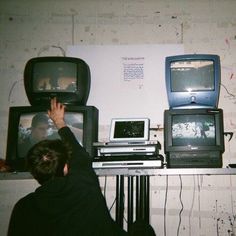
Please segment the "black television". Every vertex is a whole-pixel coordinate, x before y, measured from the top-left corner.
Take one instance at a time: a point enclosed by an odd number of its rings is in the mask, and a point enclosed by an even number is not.
[[[36,143],[43,139],[55,139],[60,138],[54,125],[47,115],[47,107],[43,106],[21,106],[17,107],[9,107],[8,135],[7,140],[6,163],[10,166],[11,170],[20,172],[27,171],[25,164],[25,160],[28,150]],[[93,142],[98,141],[98,109],[93,106],[66,106],[65,117],[66,124],[71,128],[77,139],[85,148],[93,159],[94,153]]]
[[[56,97],[58,101],[65,104],[74,105],[86,105],[90,90],[90,86],[91,80],[90,75],[90,71],[89,67],[86,62],[81,59],[72,57],[50,56],[52,57],[40,57],[32,58],[26,63],[24,71],[24,83],[26,94],[31,105],[45,105],[49,104],[52,97]]]
[[[170,108],[203,108],[207,107],[212,108],[217,108],[218,104],[220,89],[221,73],[220,58],[218,55],[210,54],[186,54],[180,55],[166,57],[165,64],[165,73],[166,87],[169,105]]]
[[[204,168],[213,167],[215,168],[222,167],[222,154],[225,148],[224,145],[223,111],[222,109],[204,108],[200,108],[198,109],[170,109],[164,111],[164,151],[166,155],[167,167],[172,168],[192,168],[199,167]]]

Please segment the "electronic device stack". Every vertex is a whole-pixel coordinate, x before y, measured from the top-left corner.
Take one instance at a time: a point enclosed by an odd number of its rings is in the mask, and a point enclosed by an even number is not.
[[[218,103],[220,90],[221,72],[220,59],[218,55],[206,54],[190,54],[188,55],[180,55],[167,57],[165,62],[166,86],[167,94],[169,105],[169,110],[164,110],[164,151],[166,155],[167,168],[197,168],[222,167],[222,154],[224,150],[223,110],[218,107]]]
[[[129,168],[127,169],[136,168],[162,168],[163,161],[159,153],[161,146],[158,141],[149,141],[149,123],[150,123],[148,118],[129,118],[125,119],[117,118],[119,119],[114,118],[111,122],[110,133],[110,137],[109,142],[95,142],[94,145],[97,151],[97,156],[94,157],[93,166],[95,168],[105,169],[106,168]]]

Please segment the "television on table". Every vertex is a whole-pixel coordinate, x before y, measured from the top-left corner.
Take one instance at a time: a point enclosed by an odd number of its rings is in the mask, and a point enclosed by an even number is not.
[[[9,112],[8,134],[7,143],[6,163],[10,166],[12,171],[18,171],[20,172],[27,171],[25,164],[25,160],[28,150],[36,143],[44,139],[56,139],[60,138],[57,132],[57,130],[52,121],[47,114],[47,107],[43,106],[21,106],[17,107],[10,107]],[[96,142],[98,138],[98,108],[91,106],[66,106],[65,117],[66,124],[70,127],[76,138],[91,156],[92,159],[95,154],[92,142]]]
[[[170,108],[202,108],[206,107],[213,108],[217,108],[218,104],[220,89],[221,74],[220,59],[219,55],[207,54],[187,54],[183,55],[179,55],[166,57],[165,64],[165,73],[166,87],[169,105]]]
[[[30,59],[26,64],[24,72],[24,84],[26,93],[29,101],[31,105],[45,105],[49,104],[51,98],[56,97],[58,101],[65,104],[74,105],[86,105],[90,90],[90,82],[91,82],[89,66],[82,59],[71,57],[61,57],[38,57]]]
[[[217,168],[222,166],[222,154],[225,148],[224,145],[223,111],[222,109],[200,108],[198,109],[175,109],[165,110],[164,115],[164,150],[167,160],[167,166],[170,168],[192,168],[199,167],[204,168],[213,167]]]

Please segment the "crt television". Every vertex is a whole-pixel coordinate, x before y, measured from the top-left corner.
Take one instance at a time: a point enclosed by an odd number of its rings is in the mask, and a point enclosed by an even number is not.
[[[205,108],[203,107],[217,108],[218,104],[220,88],[221,74],[220,59],[218,55],[208,54],[186,54],[184,55],[179,55],[166,57],[165,64],[165,75],[167,95],[169,103],[169,108]]]
[[[180,168],[189,167],[222,167],[222,154],[224,151],[224,140],[223,117],[223,113],[222,109],[204,108],[199,108],[195,109],[175,109],[165,110],[164,115],[164,150],[166,155],[168,167],[182,167]]]
[[[30,59],[26,64],[24,72],[24,84],[26,93],[29,101],[31,105],[47,105],[52,97],[57,97],[58,101],[65,104],[76,105],[86,105],[90,90],[90,71],[89,67],[86,62],[81,59],[72,57],[59,57],[38,57]]]
[[[22,106],[18,107],[10,107],[9,112],[8,134],[7,143],[6,161],[13,171],[26,171],[25,164],[25,160],[28,150],[36,143],[43,139],[55,139],[59,138],[56,127],[53,124],[52,120],[50,120],[47,114],[47,107],[43,106]],[[92,158],[95,153],[93,147],[93,142],[96,142],[98,138],[98,111],[96,107],[90,106],[66,106],[65,117],[66,124],[71,128],[77,139],[85,148]]]

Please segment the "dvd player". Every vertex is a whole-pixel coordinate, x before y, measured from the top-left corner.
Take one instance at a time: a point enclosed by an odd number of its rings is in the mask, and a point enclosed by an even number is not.
[[[100,148],[99,151],[100,155],[106,155],[111,154],[109,155],[116,154],[122,154],[120,153],[126,154],[130,153],[135,154],[152,154],[157,152],[157,150],[155,146],[141,146],[137,147],[108,147]]]
[[[127,160],[125,161],[105,161],[93,162],[92,164],[93,168],[114,168],[162,168],[162,161],[160,160]]]
[[[93,145],[94,147],[109,146],[129,146],[133,145],[131,146],[148,145],[160,145],[160,143],[156,140],[151,140],[147,141],[140,141],[124,142],[94,142]]]
[[[98,156],[121,155],[152,155],[159,154],[160,145],[158,141],[153,142],[147,141],[149,142],[145,142],[146,144],[137,143],[137,142],[131,144],[129,143],[118,143],[120,144],[114,143],[94,143],[94,146],[97,150],[97,154]]]
[[[117,156],[111,155],[113,156],[98,156],[94,157],[93,163],[93,167],[96,168],[124,168],[122,167],[129,168],[162,168],[163,164],[163,157],[160,155],[153,155],[149,156],[145,155],[123,155]]]

